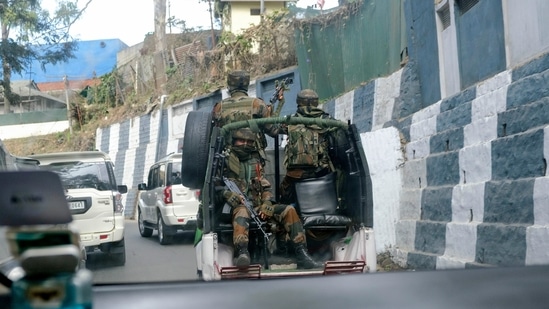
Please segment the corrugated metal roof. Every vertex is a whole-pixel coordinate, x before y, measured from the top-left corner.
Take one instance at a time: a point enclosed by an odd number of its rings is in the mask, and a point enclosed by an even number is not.
[[[89,86],[95,86],[101,83],[100,79],[88,79],[84,80],[69,81],[69,89],[76,90],[81,90]],[[37,83],[37,86],[40,91],[48,92],[51,91],[60,91],[65,89],[65,85],[64,81],[59,81],[57,82],[49,82]]]
[[[35,96],[44,98],[64,104],[66,104],[65,102],[57,98],[46,93],[40,91],[35,83],[31,81],[15,81],[11,83],[12,92],[13,92],[23,97],[26,96]]]
[[[199,52],[203,52],[204,50],[204,46],[202,42],[200,41],[196,41],[194,42],[174,49],[176,60],[177,63],[181,63],[185,61],[186,57],[191,56],[196,56]]]

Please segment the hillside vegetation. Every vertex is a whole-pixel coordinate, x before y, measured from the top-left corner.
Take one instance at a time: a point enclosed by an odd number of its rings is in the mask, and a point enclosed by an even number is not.
[[[238,36],[228,32],[223,32],[215,48],[204,55],[206,61],[200,61],[190,54],[188,63],[183,62],[166,69],[167,80],[163,91],[157,89],[155,80],[149,82],[143,88],[147,90],[143,93],[136,93],[131,82],[124,82],[116,69],[110,73],[100,77],[100,83],[90,91],[92,95],[87,98],[80,97],[71,99],[71,107],[73,126],[72,134],[68,131],[25,138],[2,140],[12,154],[20,156],[42,153],[95,150],[95,137],[97,128],[103,127],[151,112],[158,108],[160,94],[168,94],[167,104],[174,104],[199,95],[210,93],[224,87],[225,72],[235,69],[248,70],[254,78],[298,64],[293,43],[293,30],[294,20],[287,10],[275,12],[265,18],[260,25],[252,26]],[[181,44],[203,40],[205,31],[194,31],[194,29],[183,29]],[[258,52],[254,52],[254,45],[258,42],[262,42]],[[193,66],[189,74],[189,63]],[[226,55],[232,56],[227,62]],[[154,40],[145,41],[153,44]]]

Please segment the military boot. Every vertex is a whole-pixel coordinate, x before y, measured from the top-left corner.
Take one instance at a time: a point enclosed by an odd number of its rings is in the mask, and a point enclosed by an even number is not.
[[[236,250],[237,248],[237,254],[238,254],[235,260],[235,266],[240,267],[246,267],[250,265],[250,256],[247,248],[247,244],[238,244]]]
[[[308,254],[307,250],[303,244],[298,244],[296,245],[295,246],[295,252],[297,261],[297,268],[302,269],[323,268],[324,264],[314,261],[312,257]]]

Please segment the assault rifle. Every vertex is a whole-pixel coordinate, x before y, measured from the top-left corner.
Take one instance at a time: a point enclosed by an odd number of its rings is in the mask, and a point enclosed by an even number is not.
[[[282,80],[283,81],[276,80],[275,83],[275,90],[273,94],[270,99],[270,103],[274,106],[278,100],[279,103],[273,116],[278,117],[283,106],[285,101],[284,96],[284,91],[288,90],[289,86],[287,85],[293,84],[293,79],[288,77],[287,77]]]
[[[269,236],[267,232],[263,228],[262,223],[258,216],[258,215],[254,209],[252,202],[243,194],[234,181],[231,180],[224,176],[223,180],[225,184],[230,191],[235,193],[242,197],[245,205],[250,214],[251,218],[256,224],[258,228],[262,233],[264,237],[263,251],[265,267],[268,269],[268,253],[267,248],[269,241]]]
[[[293,84],[293,78],[286,77],[281,81],[275,79],[275,90],[270,100],[271,108],[278,101],[279,103],[277,107],[275,112],[270,116],[274,117],[279,117],[280,113],[285,102],[284,91],[290,89],[288,85]],[[275,170],[279,171],[279,160],[280,162],[279,153],[279,145],[278,134],[273,138],[274,142]],[[278,172],[275,172],[275,183],[280,184],[280,176]],[[275,188],[275,196],[279,197],[279,187],[278,184]]]

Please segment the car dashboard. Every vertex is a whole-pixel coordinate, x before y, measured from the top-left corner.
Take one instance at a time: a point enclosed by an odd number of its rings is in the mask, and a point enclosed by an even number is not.
[[[100,308],[256,308],[400,308],[546,308],[549,303],[549,266],[530,266],[530,267],[484,268],[457,270],[383,272],[365,274],[351,274],[285,279],[233,280],[224,280],[213,282],[190,281],[186,282],[118,284],[94,285],[93,290],[93,308]],[[10,308],[10,294],[2,294],[0,298],[1,308]]]

